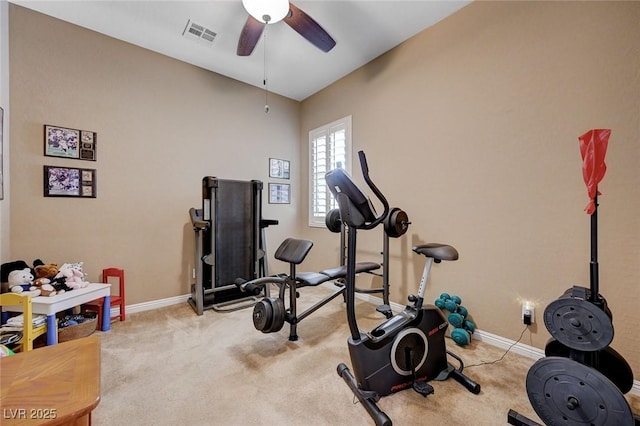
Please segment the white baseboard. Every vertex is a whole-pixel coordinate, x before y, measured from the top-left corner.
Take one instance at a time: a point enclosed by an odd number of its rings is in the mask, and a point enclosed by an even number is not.
[[[509,349],[515,353],[532,359],[537,360],[545,356],[544,351],[540,349],[521,343],[487,332],[480,330],[476,330],[472,336],[474,339],[505,350]],[[192,294],[188,294],[179,296],[125,306],[127,313],[134,313],[146,311],[187,302]],[[367,294],[360,294],[355,297],[377,305],[382,301],[380,298]],[[640,381],[634,380],[633,386],[629,393],[634,395],[640,397]],[[391,307],[394,312],[400,312],[405,306],[396,303],[391,303]],[[118,309],[116,308],[111,311],[112,315],[118,315]],[[331,284],[328,288],[332,289],[336,288]]]
[[[544,350],[539,349],[522,343],[516,343],[515,341],[490,333],[480,330],[476,330],[472,335],[474,339],[505,350],[511,348],[510,351],[532,359],[537,360],[545,356]]]
[[[187,302],[191,295],[187,293],[187,295],[178,296],[162,299],[130,305],[126,305],[125,309],[127,314],[136,313],[165,307]],[[119,310],[117,307],[111,309],[111,316],[118,315]]]

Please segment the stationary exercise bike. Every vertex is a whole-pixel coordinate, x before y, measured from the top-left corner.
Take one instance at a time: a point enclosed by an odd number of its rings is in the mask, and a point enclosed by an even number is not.
[[[343,362],[337,366],[338,375],[342,377],[371,416],[377,425],[392,425],[391,420],[376,404],[380,397],[411,387],[425,397],[435,391],[427,381],[442,380],[452,377],[474,394],[480,393],[480,385],[462,374],[463,364],[460,358],[446,350],[445,334],[448,323],[441,311],[436,306],[424,304],[426,286],[432,263],[457,260],[458,252],[452,246],[434,243],[421,245],[413,248],[414,252],[424,255],[427,259],[417,296],[409,295],[410,305],[406,306],[403,311],[391,317],[368,333],[362,332],[358,328],[355,311],[356,243],[358,229],[371,230],[384,221],[389,212],[389,204],[384,196],[370,179],[365,154],[360,150],[359,156],[365,182],[384,206],[384,212],[378,217],[369,200],[342,169],[335,169],[327,173],[325,178],[331,192],[338,202],[341,220],[349,227],[346,285],[347,318],[351,334],[348,342],[353,374]],[[447,353],[460,363],[457,369],[447,361]]]

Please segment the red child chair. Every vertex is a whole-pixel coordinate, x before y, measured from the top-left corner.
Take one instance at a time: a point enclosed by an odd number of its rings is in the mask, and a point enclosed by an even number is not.
[[[111,300],[110,304],[112,309],[115,305],[119,307],[119,314],[110,316],[112,321],[119,318],[121,321],[125,321],[125,287],[124,270],[117,268],[107,268],[102,270],[102,283],[110,283],[109,278],[117,278],[119,282],[119,290],[117,294],[113,294],[114,286],[112,285],[110,298]],[[92,311],[97,312],[97,320],[99,329],[102,330],[102,317],[104,298],[100,298],[82,305],[81,311],[83,312]]]

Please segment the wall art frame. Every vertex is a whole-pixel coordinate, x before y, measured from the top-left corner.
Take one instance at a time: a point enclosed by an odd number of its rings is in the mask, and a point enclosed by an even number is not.
[[[96,169],[92,169],[69,167],[44,165],[44,197],[67,197],[96,198],[97,181],[96,180]]]
[[[286,160],[279,159],[273,158],[269,158],[269,177],[273,178],[290,179],[290,161]]]
[[[291,185],[282,183],[268,183],[269,197],[269,204],[291,204]]]
[[[92,161],[96,161],[96,154],[97,136],[96,132],[44,124],[44,155],[47,156],[68,158]]]

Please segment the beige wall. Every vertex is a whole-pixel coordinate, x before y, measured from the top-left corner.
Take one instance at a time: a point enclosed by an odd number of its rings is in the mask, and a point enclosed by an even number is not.
[[[3,254],[3,261],[21,259],[30,263],[36,258],[57,263],[84,261],[90,280],[98,280],[102,267],[117,266],[126,270],[128,305],[189,293],[190,273],[193,263],[194,234],[188,213],[189,207],[201,207],[201,178],[208,175],[228,179],[258,179],[268,183],[268,158],[273,157],[292,160],[293,203],[289,205],[264,205],[263,217],[279,219],[281,225],[269,228],[268,241],[272,245],[295,232],[298,211],[299,103],[282,97],[270,96],[271,111],[267,116],[263,109],[264,95],[259,89],[14,5],[10,5],[10,48],[12,128],[11,243],[9,254]],[[43,156],[43,123],[95,131],[98,137],[96,162],[83,161]],[[97,169],[97,199],[43,198],[43,164]]]
[[[415,292],[423,263],[409,248],[426,241],[448,242],[459,249],[460,261],[437,265],[428,292],[429,301],[444,291],[459,294],[482,330],[516,340],[521,333],[520,300],[535,301],[537,322],[523,342],[542,348],[549,336],[542,322],[543,308],[573,284],[588,285],[589,217],[582,211],[588,200],[581,175],[577,136],[594,127],[613,128],[607,160],[609,170],[601,186],[600,231],[601,289],[613,311],[616,329],[615,347],[639,372],[640,342],[634,326],[640,318],[635,303],[640,275],[639,219],[640,197],[639,105],[640,3],[480,2],[469,6],[300,104],[273,96],[271,115],[263,115],[260,90],[11,5],[12,200],[10,258],[42,258],[46,261],[84,260],[93,280],[103,266],[114,264],[128,269],[131,304],[188,293],[188,272],[192,259],[192,233],[186,211],[200,201],[199,184],[202,175],[267,180],[266,160],[271,156],[293,159],[294,204],[287,206],[265,206],[265,216],[280,219],[281,225],[269,230],[270,247],[278,244],[285,236],[300,234],[316,241],[303,269],[313,270],[336,265],[339,237],[324,230],[306,227],[307,131],[346,115],[352,115],[355,150],[366,150],[372,175],[391,202],[407,211],[413,223],[407,236],[391,241],[393,300],[403,304],[407,293]],[[94,163],[42,157],[42,126],[45,122],[98,131],[98,161]],[[42,167],[44,163],[98,168],[98,199],[92,200],[42,198]],[[378,260],[382,237],[379,231],[360,233],[360,259]]]
[[[4,259],[9,250],[9,193],[8,189],[9,179],[9,138],[10,134],[9,127],[10,122],[9,117],[10,112],[9,107],[9,28],[9,9],[7,0],[0,0],[0,105],[4,110],[4,120],[2,157],[2,178],[4,186],[4,199],[0,201],[0,258]]]
[[[549,336],[542,321],[544,307],[574,284],[589,286],[589,216],[582,212],[588,200],[582,178],[578,136],[589,129],[602,127],[613,129],[607,156],[608,172],[601,185],[599,260],[602,292],[614,313],[615,336],[614,347],[640,372],[640,340],[636,328],[640,320],[637,304],[640,275],[640,79],[640,2],[477,2],[469,6],[303,102],[301,138],[312,128],[350,113],[353,117],[354,151],[365,150],[372,177],[393,205],[403,208],[413,222],[408,233],[399,240],[391,240],[393,300],[403,303],[408,292],[416,292],[423,261],[410,251],[411,246],[430,241],[450,243],[460,251],[460,261],[436,265],[428,295],[430,303],[443,291],[460,295],[481,330],[516,340],[522,331],[520,300],[532,300],[537,305],[536,323],[523,342],[542,348]],[[325,263],[320,247],[337,253],[337,239],[324,231],[313,229],[308,234],[317,244],[311,261],[316,269]],[[360,233],[361,256],[375,258],[382,247],[380,232]],[[301,176],[307,176],[304,160]],[[362,182],[359,169],[353,174]]]

